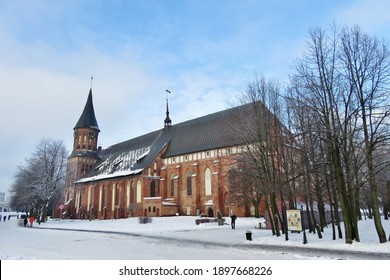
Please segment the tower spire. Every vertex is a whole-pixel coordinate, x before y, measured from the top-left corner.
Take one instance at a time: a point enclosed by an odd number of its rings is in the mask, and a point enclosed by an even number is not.
[[[74,128],[74,129],[79,128],[93,128],[99,131],[99,127],[95,116],[94,108],[92,98],[92,89],[90,89],[86,103],[83,111],[79,119]]]
[[[164,121],[164,127],[166,128],[171,126],[172,122],[169,116],[169,112],[168,99],[168,95],[172,93],[168,90],[166,90],[166,117]]]

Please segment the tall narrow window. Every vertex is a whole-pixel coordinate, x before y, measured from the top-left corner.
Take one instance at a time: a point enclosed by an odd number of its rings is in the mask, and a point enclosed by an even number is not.
[[[206,168],[205,173],[205,195],[210,195],[212,194],[211,187],[211,172],[209,168]]]
[[[127,183],[126,192],[126,207],[128,208],[130,204],[130,182]]]
[[[89,210],[91,206],[91,198],[92,186],[89,186],[88,188],[87,203],[87,210]]]
[[[186,174],[187,184],[187,195],[192,195],[192,173],[189,169],[189,172],[188,170]]]
[[[157,176],[157,164],[155,161],[154,164],[153,176]]]
[[[150,190],[150,195],[151,197],[155,197],[156,195],[156,187],[155,180],[152,180]]]
[[[104,187],[100,186],[99,193],[99,211],[103,210],[102,209],[102,198],[103,188]]]
[[[130,200],[131,204],[135,203],[135,190],[134,181],[131,181],[131,187]]]
[[[80,192],[78,189],[76,192],[76,203],[75,201],[76,212],[78,213],[80,206]]]
[[[174,196],[174,175],[172,172],[171,177],[170,184],[171,196]]]
[[[102,207],[103,209],[106,208],[106,193],[107,191],[106,186],[103,186],[102,197]]]
[[[115,206],[120,206],[120,189],[119,184],[116,184],[115,199]]]
[[[137,183],[137,191],[136,189],[137,194],[137,198],[136,202],[139,203],[141,203],[141,196],[142,198],[141,189],[141,180],[138,180]]]

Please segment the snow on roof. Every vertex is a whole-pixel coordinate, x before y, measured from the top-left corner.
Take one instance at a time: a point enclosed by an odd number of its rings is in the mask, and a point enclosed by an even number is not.
[[[96,165],[86,176],[76,181],[75,183],[82,183],[111,178],[131,175],[140,173],[143,169],[135,167],[133,166],[137,163],[143,158],[147,156],[151,149],[150,145],[137,148],[133,149],[116,151],[108,153],[102,156],[101,162]]]
[[[118,171],[125,171],[131,169],[134,164],[148,154],[150,150],[150,147],[143,147],[138,149],[133,150],[125,151],[119,154],[110,154],[99,167],[100,173],[112,173]]]
[[[83,183],[87,182],[100,180],[112,178],[117,177],[126,176],[136,174],[142,171],[144,169],[138,169],[134,170],[128,170],[120,171],[109,174],[102,174],[85,178],[83,178],[75,182],[76,183]]]

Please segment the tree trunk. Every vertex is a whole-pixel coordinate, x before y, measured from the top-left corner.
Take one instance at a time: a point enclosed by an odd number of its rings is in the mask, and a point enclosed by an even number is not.
[[[273,219],[274,220],[271,209],[269,203],[267,196],[265,198],[265,204],[268,214],[269,223],[271,227],[272,235],[276,235],[276,231],[275,228],[274,223]]]
[[[387,193],[387,198],[386,209],[384,209],[384,211],[385,219],[388,220],[390,209],[390,182],[388,179],[386,183]]]
[[[279,216],[277,206],[275,193],[271,193],[270,200],[271,198],[271,206],[272,214],[274,219],[273,219],[276,236],[280,236],[281,235],[280,230],[278,216]]]
[[[341,226],[341,222],[339,210],[339,202],[337,194],[337,190],[336,189],[335,184],[333,181],[332,188],[333,206],[334,215],[336,224],[337,225],[338,237],[340,239],[344,238],[343,237]]]
[[[378,195],[377,190],[377,186],[375,178],[374,170],[372,160],[370,156],[367,160],[369,178],[370,190],[371,197],[373,209],[372,208],[373,212],[375,227],[378,235],[379,241],[381,243],[386,243],[387,241],[386,235],[382,225],[380,212],[379,211]]]
[[[332,228],[332,240],[336,240],[336,231],[335,226],[334,209],[334,205],[330,188],[329,183],[329,181],[327,177],[325,178],[327,193],[328,193],[328,197],[330,206],[330,213]]]

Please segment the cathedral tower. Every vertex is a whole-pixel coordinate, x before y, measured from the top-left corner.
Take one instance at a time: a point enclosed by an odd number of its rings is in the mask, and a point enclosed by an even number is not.
[[[100,131],[95,115],[92,97],[92,89],[90,89],[86,104],[80,117],[73,130],[74,130],[73,137],[74,135],[73,148],[72,153],[68,159],[67,170],[66,189],[64,203],[70,202],[74,197],[74,182],[79,179],[99,160],[98,151],[98,135]]]
[[[77,152],[77,155],[83,154],[83,156],[91,157],[93,155],[97,153],[98,133],[100,132],[95,115],[92,98],[92,88],[89,92],[88,98],[83,111],[79,119],[74,128],[74,137],[73,152]]]

